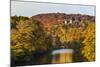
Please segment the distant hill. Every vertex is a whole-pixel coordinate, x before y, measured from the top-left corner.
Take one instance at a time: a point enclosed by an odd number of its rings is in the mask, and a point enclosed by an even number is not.
[[[43,23],[44,24],[48,25],[49,24],[58,24],[64,22],[65,20],[68,21],[72,20],[72,24],[73,23],[77,22],[78,23],[83,20],[87,20],[91,22],[95,22],[95,16],[84,15],[78,14],[72,14],[58,13],[48,13],[46,14],[40,14],[30,17],[33,19],[35,19]]]

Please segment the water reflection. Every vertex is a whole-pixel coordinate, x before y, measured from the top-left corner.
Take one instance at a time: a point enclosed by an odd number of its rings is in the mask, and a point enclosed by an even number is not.
[[[39,64],[50,64],[54,63],[52,64],[63,63],[68,63],[73,62],[72,55],[73,57],[73,50],[71,49],[56,49],[58,50],[49,51],[45,53],[35,54],[34,54],[33,58],[34,56],[34,62],[33,60],[34,65]]]
[[[13,61],[12,63],[12,67],[14,65],[18,66],[21,65],[19,66],[28,65],[34,65],[47,64],[56,64],[60,63],[58,64],[63,63],[68,63],[73,62],[72,56],[73,54],[73,50],[71,49],[55,49],[57,50],[43,52],[34,53],[30,58],[30,56],[26,58],[26,57],[21,60],[20,58],[20,61]],[[25,60],[28,59],[27,61],[24,61],[25,58]],[[32,60],[29,60],[30,59]]]
[[[52,63],[69,63],[73,61],[72,59],[73,51],[72,49],[60,49],[58,50],[54,50],[52,53]]]

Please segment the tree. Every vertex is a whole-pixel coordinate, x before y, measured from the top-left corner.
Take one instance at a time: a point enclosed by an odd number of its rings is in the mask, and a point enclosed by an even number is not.
[[[18,16],[14,15],[16,16],[11,16],[11,29],[14,28],[16,28],[17,23],[15,23],[21,20],[24,20],[22,21],[27,20],[30,18],[22,16]]]
[[[45,43],[46,39],[45,41],[45,35],[42,24],[39,22],[35,20],[22,20],[15,22],[17,23],[16,28],[17,29],[11,29],[11,58],[16,61],[25,61],[23,62],[27,61],[31,61],[32,63],[31,58],[33,57],[31,57],[34,52],[39,51],[45,51],[47,49],[47,45]],[[24,58],[29,57],[26,59]]]
[[[88,59],[84,61],[94,61],[95,59],[95,24],[93,23],[89,23],[86,29],[83,34],[85,38],[84,39],[83,43],[82,47],[83,45],[82,50],[82,54],[84,57],[84,58]]]

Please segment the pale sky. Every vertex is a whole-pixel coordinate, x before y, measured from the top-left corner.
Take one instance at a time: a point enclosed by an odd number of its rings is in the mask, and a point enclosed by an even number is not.
[[[59,4],[47,3],[31,2],[27,2],[17,1],[11,1],[11,16],[15,15],[20,16],[28,16],[28,17],[39,14],[44,13],[55,13],[59,12],[59,13],[74,14],[85,14],[95,16],[95,7],[94,6],[90,6],[76,5],[63,4]]]

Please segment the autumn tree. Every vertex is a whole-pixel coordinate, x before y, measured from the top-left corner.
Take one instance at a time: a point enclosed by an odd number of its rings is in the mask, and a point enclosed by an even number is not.
[[[17,29],[11,29],[11,56],[13,60],[24,61],[31,61],[31,57],[34,52],[39,51],[45,51],[47,49],[47,45],[45,43],[46,39],[45,41],[45,34],[43,30],[43,27],[41,23],[35,20],[24,20],[26,21],[21,20],[16,22],[17,23],[16,28]],[[25,58],[28,57],[27,59]]]
[[[15,23],[21,20],[24,20],[22,21],[27,20],[30,18],[23,16],[18,16],[14,15],[16,16],[11,16],[11,28],[16,28],[17,23]]]
[[[86,31],[85,29],[83,36],[84,34],[85,39],[84,37],[83,45],[81,46],[83,46],[82,50],[82,54],[84,57],[84,58],[88,59],[84,61],[94,61],[95,59],[95,24],[91,22],[91,24],[90,22],[86,28]]]

